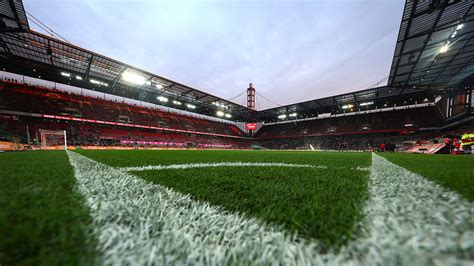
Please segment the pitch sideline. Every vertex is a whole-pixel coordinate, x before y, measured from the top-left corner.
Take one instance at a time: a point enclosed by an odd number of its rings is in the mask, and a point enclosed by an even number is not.
[[[119,169],[101,164],[76,153],[68,152],[78,180],[79,190],[85,195],[93,217],[99,241],[100,250],[104,252],[101,262],[108,263],[138,262],[143,264],[152,262],[194,264],[263,263],[282,262],[286,264],[375,264],[394,265],[398,264],[459,263],[466,262],[473,257],[473,245],[468,242],[472,233],[472,204],[459,197],[456,193],[447,191],[423,178],[389,162],[380,156],[373,154],[370,179],[370,196],[365,209],[366,219],[358,225],[359,238],[353,240],[338,253],[318,254],[318,243],[305,241],[276,228],[264,224],[254,219],[247,219],[208,204],[193,201],[189,197],[155,184],[148,183]]]

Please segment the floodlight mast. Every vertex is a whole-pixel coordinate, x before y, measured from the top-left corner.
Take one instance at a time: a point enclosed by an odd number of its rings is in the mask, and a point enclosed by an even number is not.
[[[253,83],[249,83],[249,88],[247,88],[247,107],[252,110],[255,110],[255,106],[256,104],[255,100],[256,91],[253,85]],[[248,128],[248,134],[253,134],[253,130],[249,130]],[[246,121],[249,122],[251,121]]]
[[[252,110],[255,110],[255,88],[253,87],[253,83],[249,83],[249,88],[247,88],[247,107]]]

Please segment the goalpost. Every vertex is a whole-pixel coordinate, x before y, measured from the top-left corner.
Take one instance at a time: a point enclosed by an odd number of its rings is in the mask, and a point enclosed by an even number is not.
[[[64,130],[49,130],[39,129],[40,138],[41,142],[41,147],[44,149],[62,149],[67,150],[67,138],[66,131]]]

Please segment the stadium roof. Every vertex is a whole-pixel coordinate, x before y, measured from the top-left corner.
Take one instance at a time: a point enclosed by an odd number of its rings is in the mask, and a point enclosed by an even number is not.
[[[30,30],[21,1],[16,0],[0,1],[0,16],[1,20],[0,31],[0,66],[7,71],[87,88],[177,108],[186,109],[186,104],[191,104],[197,107],[193,112],[214,116],[219,109],[232,115],[232,120],[243,121],[274,121],[278,115],[296,112],[305,117],[320,113],[349,111],[354,108],[371,108],[380,107],[389,102],[396,104],[412,101],[441,94],[443,89],[457,84],[474,73],[474,40],[474,15],[473,4],[469,1],[443,0],[421,1],[407,1],[405,7],[387,86],[363,90],[264,110],[257,112],[240,105],[140,69],[49,36]],[[167,103],[159,102],[160,95],[169,99]],[[173,101],[181,102],[181,106],[173,105]]]
[[[429,1],[406,1],[388,83],[391,86],[407,86],[412,85],[435,86],[447,86],[454,85],[474,73],[474,66],[473,62],[474,56],[474,10],[472,1],[446,0],[433,0]]]
[[[104,56],[37,32],[29,30],[25,32],[6,32],[0,33],[1,44],[0,49],[2,67],[6,67],[8,72],[12,68],[21,74],[39,76],[45,79],[87,88],[93,88],[100,91],[152,102],[160,102],[157,98],[161,96],[168,98],[168,106],[176,108],[181,107],[173,105],[172,101],[179,101],[182,108],[191,111],[185,104],[191,104],[197,106],[196,112],[215,116],[217,109],[222,108],[227,113],[231,114],[234,118],[241,119],[249,113],[248,108],[160,76]],[[128,81],[122,77],[125,73],[129,77]]]

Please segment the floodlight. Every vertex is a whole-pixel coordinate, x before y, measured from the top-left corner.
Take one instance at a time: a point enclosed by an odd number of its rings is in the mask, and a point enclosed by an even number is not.
[[[463,28],[464,24],[459,24],[456,28],[456,30],[459,30]]]
[[[375,103],[371,101],[369,102],[365,102],[358,104],[361,106],[366,106],[374,104]]]
[[[158,96],[157,99],[161,102],[168,102],[168,98],[162,96]]]
[[[104,82],[98,80],[92,79],[90,79],[90,82],[94,84],[105,86],[108,86],[108,84]]]
[[[178,105],[182,105],[182,103],[178,101],[174,100],[173,99],[173,104]]]
[[[342,109],[349,109],[353,107],[353,105],[352,104],[349,104],[341,106]]]
[[[78,80],[83,80],[83,78],[81,76],[77,75],[74,77]]]
[[[449,44],[446,44],[444,45],[440,48],[439,53],[443,53],[447,52],[449,48]]]
[[[216,112],[217,116],[221,117],[225,115],[224,112],[220,111],[218,111]]]
[[[144,85],[146,80],[146,78],[133,72],[127,71],[126,71],[122,73],[122,78],[124,81],[138,85]]]
[[[297,115],[297,113],[293,113],[289,114],[289,117],[296,117]]]
[[[71,77],[71,74],[66,72],[61,72],[61,75],[65,77]]]
[[[190,104],[186,104],[186,107],[190,109],[194,109],[197,107],[194,105]]]
[[[233,115],[226,113],[228,114],[225,114],[226,119],[227,118],[231,118],[232,116]]]

